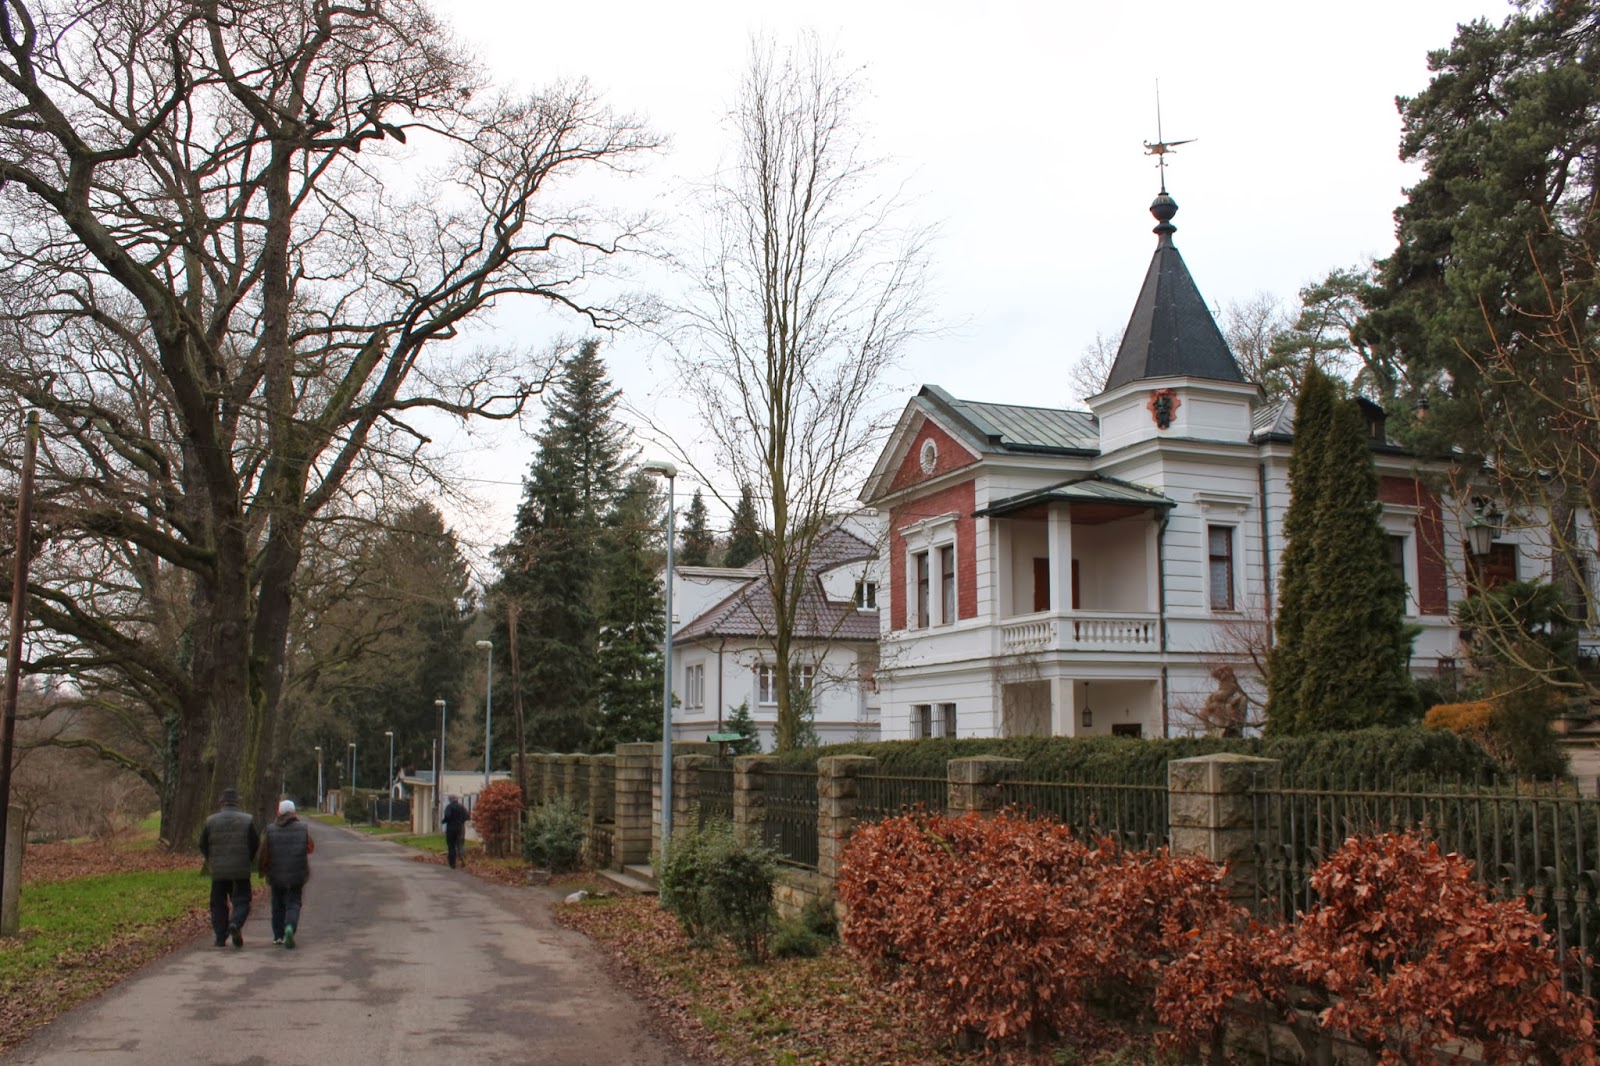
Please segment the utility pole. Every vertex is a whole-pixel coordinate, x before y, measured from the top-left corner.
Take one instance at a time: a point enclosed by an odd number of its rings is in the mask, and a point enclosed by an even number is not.
[[[518,739],[519,760],[518,765],[518,785],[521,792],[523,805],[526,809],[530,804],[526,781],[526,761],[527,755],[517,635],[519,618],[519,606],[514,602],[507,604],[508,646],[514,716]]]
[[[31,502],[39,430],[39,412],[29,411],[25,427],[24,455],[16,503],[15,565],[9,616],[8,646],[3,691],[3,722],[0,726],[0,841],[6,857],[0,861],[0,901],[8,899],[6,878],[20,879],[22,826],[16,826],[17,848],[15,868],[11,869],[10,818],[10,801],[15,723],[16,719],[31,543]],[[0,916],[0,924],[15,933],[18,917],[13,908],[6,908],[6,913]],[[11,884],[10,898],[16,898],[21,884]]]

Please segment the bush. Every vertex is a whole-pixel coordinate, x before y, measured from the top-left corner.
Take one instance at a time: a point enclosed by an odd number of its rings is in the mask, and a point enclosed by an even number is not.
[[[674,834],[659,880],[662,904],[672,911],[691,940],[703,947],[725,936],[747,962],[763,960],[776,917],[773,890],[779,868],[775,854],[759,843],[737,834],[729,822],[715,820],[702,827],[684,827]]]
[[[581,867],[585,830],[584,821],[577,810],[561,800],[554,800],[535,809],[528,814],[524,828],[523,854],[526,861],[555,873],[569,872]]]
[[[771,953],[778,958],[818,957],[825,952],[831,943],[830,939],[813,931],[800,919],[783,919],[778,922],[771,936]]]
[[[523,807],[521,789],[510,781],[494,781],[481,791],[472,811],[472,820],[490,856],[499,858],[507,855],[517,820],[522,815]]]
[[[369,809],[370,803],[369,796],[358,791],[352,791],[344,801],[343,816],[348,824],[364,823],[369,820]]]
[[[1190,954],[1198,940],[1227,934],[1242,917],[1221,888],[1221,869],[1201,859],[1122,851],[1110,838],[1086,844],[1059,822],[1004,813],[995,818],[906,815],[859,828],[846,849],[837,891],[848,912],[843,941],[881,978],[952,1035],[1002,1042],[1064,1036],[1089,1038],[1110,1024],[1151,1021],[1166,965]]]

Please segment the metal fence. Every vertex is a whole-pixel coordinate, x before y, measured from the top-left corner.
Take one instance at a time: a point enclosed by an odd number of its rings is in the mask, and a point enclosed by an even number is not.
[[[1026,813],[1051,815],[1070,827],[1083,839],[1111,836],[1127,849],[1151,850],[1168,844],[1169,817],[1168,788],[1164,785],[1147,785],[1046,781],[1006,781],[999,785],[1001,806],[1016,809]]]
[[[1393,791],[1359,786],[1350,789],[1256,788],[1251,797],[1263,909],[1287,919],[1315,903],[1309,874],[1351,836],[1409,829],[1423,830],[1445,850],[1472,861],[1477,879],[1502,899],[1524,898],[1556,941],[1568,986],[1593,995],[1600,981],[1600,801],[1554,785],[1474,786],[1455,784],[1428,790]],[[1568,948],[1578,951],[1579,962],[1570,962]]]
[[[943,811],[948,793],[948,782],[946,778],[905,777],[886,775],[861,775],[856,778],[858,791],[856,817],[860,822],[880,821],[918,808],[937,814]]]
[[[763,843],[776,853],[783,863],[815,870],[818,864],[818,818],[819,812],[818,775],[813,772],[767,770],[763,775]]]
[[[698,827],[703,828],[708,822],[718,820],[731,822],[733,818],[734,790],[734,772],[730,761],[720,760],[698,768]]]

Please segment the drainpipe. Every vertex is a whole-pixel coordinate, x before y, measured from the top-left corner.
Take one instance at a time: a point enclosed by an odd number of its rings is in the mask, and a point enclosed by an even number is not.
[[[1258,464],[1258,503],[1261,527],[1264,604],[1266,642],[1269,649],[1273,646],[1274,635],[1272,622],[1273,606],[1273,578],[1270,554],[1270,526],[1267,503],[1267,465],[1263,462]]]
[[[1164,541],[1170,518],[1170,511],[1163,511],[1158,521],[1158,635],[1161,658],[1161,693],[1162,737],[1170,736],[1170,713],[1168,687],[1168,668],[1166,662],[1168,639],[1165,612],[1166,605],[1165,586],[1165,560]]]
[[[724,665],[723,654],[726,643],[726,636],[719,638],[719,645],[717,657],[717,732],[722,732],[724,707],[723,674]]]

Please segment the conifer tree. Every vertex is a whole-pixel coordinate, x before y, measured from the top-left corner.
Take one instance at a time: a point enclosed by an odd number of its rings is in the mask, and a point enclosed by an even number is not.
[[[744,567],[761,556],[761,523],[755,507],[752,488],[748,484],[742,486],[739,500],[731,518],[728,543],[725,555],[725,565],[729,567]]]
[[[709,527],[707,509],[701,490],[697,489],[684,515],[683,525],[676,563],[685,566],[709,566],[715,546],[715,537]]]
[[[614,417],[619,392],[611,387],[595,341],[586,341],[565,364],[557,380],[527,478],[511,541],[496,552],[502,573],[499,599],[519,605],[518,640],[529,745],[557,751],[580,751],[588,748],[594,723],[598,674],[600,576],[604,560],[603,520],[616,501],[626,460],[626,428]],[[504,617],[496,649],[504,647]]]
[[[1307,371],[1296,400],[1293,444],[1289,466],[1290,498],[1284,521],[1285,546],[1280,570],[1273,646],[1269,659],[1265,732],[1290,735],[1298,731],[1298,687],[1305,665],[1304,634],[1309,613],[1320,601],[1311,587],[1320,475],[1330,429],[1335,398],[1333,382],[1313,366]]]
[[[725,732],[739,733],[742,739],[729,743],[729,753],[733,755],[744,755],[759,754],[761,750],[761,742],[757,727],[750,712],[748,700],[746,700],[731,710],[723,725]]]
[[[653,477],[635,473],[608,519],[607,558],[602,586],[599,644],[599,720],[590,745],[594,751],[607,751],[619,743],[661,740],[662,645],[665,623],[661,585],[657,573],[659,562],[660,499]]]
[[[1386,557],[1387,534],[1379,522],[1378,479],[1367,444],[1366,423],[1355,400],[1336,402],[1318,477],[1319,502],[1309,585],[1315,596],[1315,609],[1306,614],[1302,644],[1304,655],[1297,696],[1297,732],[1335,731],[1398,723],[1408,716],[1414,697],[1407,666],[1413,634],[1404,623],[1405,587]]]

